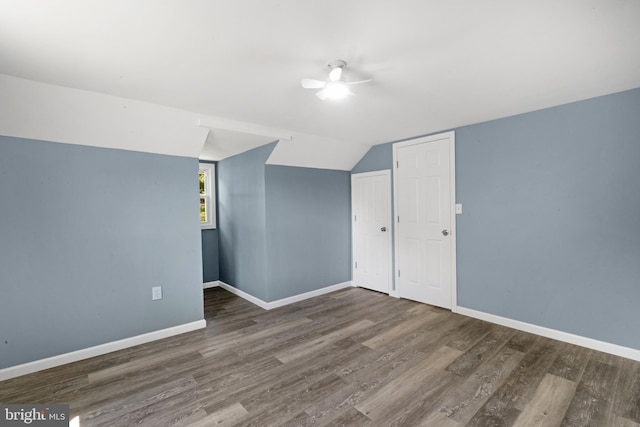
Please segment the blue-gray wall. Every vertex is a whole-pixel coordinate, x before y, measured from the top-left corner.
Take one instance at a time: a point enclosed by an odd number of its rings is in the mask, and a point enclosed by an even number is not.
[[[199,162],[195,159],[4,137],[0,136],[0,368],[11,366],[203,319],[200,238],[196,178]],[[163,300],[151,301],[152,286],[163,286]]]
[[[211,282],[219,280],[219,237],[217,229],[206,229],[201,231],[202,261],[203,270],[202,273],[202,279],[203,283]]]
[[[637,304],[640,299],[640,117],[640,88],[620,93],[456,129],[456,201],[463,204],[463,214],[457,216],[457,285],[458,305],[488,313],[633,348],[640,348],[640,316]],[[391,143],[374,147],[352,171],[363,172],[388,168],[392,161]]]
[[[267,296],[267,302],[333,285],[351,280],[351,226],[350,173],[345,171],[266,165],[266,203],[267,249],[269,276],[269,286]]]
[[[640,297],[640,89],[635,90],[458,129],[456,133],[456,158],[457,200],[464,205],[464,214],[457,217],[458,235],[458,303],[462,306],[633,348],[640,348],[640,311],[637,304]]]
[[[277,143],[271,143],[220,161],[217,163],[219,253],[220,280],[243,291],[263,300],[267,299],[265,199],[265,163]]]
[[[307,292],[351,280],[350,172],[269,165],[264,165],[276,143],[272,143],[218,162],[218,185],[220,280],[267,302]]]

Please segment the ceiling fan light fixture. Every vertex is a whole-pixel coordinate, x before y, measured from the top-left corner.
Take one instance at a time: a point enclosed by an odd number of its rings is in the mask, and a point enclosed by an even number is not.
[[[325,93],[327,98],[334,100],[344,99],[347,95],[352,94],[348,87],[346,83],[342,81],[329,81],[323,90]]]
[[[331,70],[329,74],[329,79],[326,81],[311,79],[302,79],[301,82],[302,87],[306,89],[313,89],[318,88],[322,89],[315,93],[317,97],[323,101],[327,99],[336,100],[341,100],[345,98],[349,95],[355,95],[349,88],[349,85],[365,83],[371,80],[349,81],[344,79],[343,71],[347,64],[344,60],[332,60],[327,65]]]

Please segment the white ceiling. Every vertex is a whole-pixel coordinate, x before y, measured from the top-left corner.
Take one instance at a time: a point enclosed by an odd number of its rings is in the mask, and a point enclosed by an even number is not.
[[[361,146],[387,142],[615,92],[640,87],[640,0],[538,0],[534,1],[490,0],[431,1],[427,0],[365,0],[357,1],[251,0],[0,0],[0,74],[157,104],[209,116],[277,128]],[[356,95],[342,102],[322,101],[300,86],[300,78],[326,79],[329,59],[345,59],[352,74],[373,78],[373,82],[352,87]]]
[[[254,135],[243,132],[232,131],[224,129],[214,129],[209,130],[205,143],[199,158],[202,160],[208,160],[217,161],[242,152],[273,142],[274,138],[258,135]]]

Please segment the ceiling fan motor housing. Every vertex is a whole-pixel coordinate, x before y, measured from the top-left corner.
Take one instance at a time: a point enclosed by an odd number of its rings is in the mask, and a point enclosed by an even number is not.
[[[343,68],[347,65],[346,61],[338,59],[336,59],[328,62],[327,66],[331,69],[339,68]]]

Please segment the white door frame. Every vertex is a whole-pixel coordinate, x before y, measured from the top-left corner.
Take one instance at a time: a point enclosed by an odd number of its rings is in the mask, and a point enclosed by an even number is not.
[[[427,143],[448,138],[450,147],[450,183],[451,207],[450,205],[451,219],[450,231],[451,237],[451,266],[451,310],[456,313],[457,305],[456,245],[457,238],[455,204],[456,204],[455,191],[455,131],[451,131],[408,140],[393,144],[393,205],[394,217],[393,216],[394,231],[394,250],[397,257],[399,253],[399,246],[398,235],[394,230],[398,222],[396,213],[398,210],[399,199],[398,201],[397,158],[397,149],[412,145]],[[394,258],[394,296],[399,296],[399,292],[395,278],[398,277],[397,264]]]
[[[395,260],[393,256],[392,244],[393,236],[389,237],[388,252],[389,265],[388,290],[390,296],[394,291],[394,276]],[[351,177],[351,188],[353,188],[354,179],[358,178],[376,176],[385,176],[389,182],[389,188],[392,189],[391,182],[391,171],[388,169],[383,170],[352,174]],[[352,226],[352,278],[355,277],[354,251],[355,247],[354,243],[355,239],[355,228]],[[390,220],[389,231],[392,235],[394,228],[393,213],[393,207],[390,200],[388,213]],[[351,219],[353,225],[353,214],[353,198],[352,201],[352,206]]]

